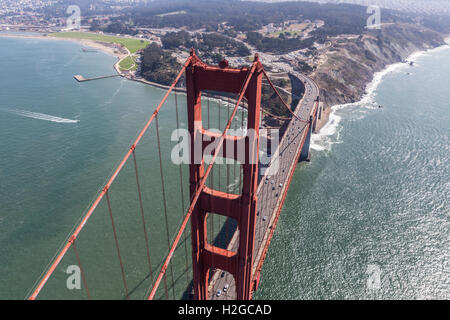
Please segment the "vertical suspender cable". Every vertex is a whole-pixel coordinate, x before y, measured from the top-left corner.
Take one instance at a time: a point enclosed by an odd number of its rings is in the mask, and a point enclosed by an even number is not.
[[[235,193],[236,185],[236,160],[233,160],[233,173],[234,171],[233,177],[234,175],[233,182],[233,190]],[[235,125],[234,127],[236,135],[238,131],[237,128],[237,121],[235,121]],[[237,156],[236,154],[236,158],[238,158]]]
[[[229,191],[229,173],[230,167],[229,163],[228,158],[224,157],[225,162],[226,166],[227,174],[227,182],[226,189],[228,193]],[[230,116],[230,109],[229,105],[227,109],[228,111],[228,119]]]
[[[263,69],[262,71],[264,75],[272,89],[275,93],[284,106],[292,115],[294,117],[301,122],[305,123],[309,123],[309,120],[304,120],[297,116],[287,104],[281,96],[277,89],[275,87],[265,70]]]
[[[214,214],[212,213],[208,213],[209,223],[210,223],[209,234],[210,232],[209,239],[209,240],[212,244],[214,241]],[[207,113],[208,117],[207,122],[207,129],[209,130],[211,129],[210,118],[210,97],[207,93],[206,95],[207,103]],[[213,189],[213,187],[211,184],[211,177],[209,177],[210,188]],[[212,199],[210,199],[210,200],[212,204]]]
[[[166,300],[170,299],[168,297],[168,290],[167,281],[167,277],[168,276],[164,275],[164,282],[165,296]]]
[[[153,283],[153,274],[150,256],[149,242],[146,224],[145,220],[143,203],[141,190],[138,171],[136,156],[136,153],[134,149],[133,151],[133,156],[135,171],[136,180],[138,192],[138,198],[140,207],[141,219],[143,227],[144,237],[146,249],[148,268],[149,266],[149,272],[151,279],[151,283]]]
[[[180,163],[179,168],[180,183],[181,203],[181,217],[184,218],[185,210],[183,181],[183,176],[182,163]],[[184,244],[185,250],[185,270],[187,282],[188,285],[189,283],[188,264],[188,260],[187,239],[187,234],[185,234]],[[176,90],[174,93],[175,97],[176,115],[177,128],[179,131],[180,127],[179,119],[178,104],[178,100]],[[177,137],[180,138],[180,136]]]
[[[228,159],[229,158],[225,157],[227,173],[226,176],[226,192],[228,200],[227,203],[227,212],[230,212],[229,201],[229,195],[230,191],[229,187],[230,183],[229,178],[229,168]],[[225,249],[228,249],[229,243],[229,226],[231,218],[227,217],[225,219]],[[227,272],[226,275],[226,282],[228,285],[228,279],[229,275],[228,271]],[[228,258],[227,257],[226,264],[227,270],[228,270],[229,264]],[[228,291],[227,289],[225,296],[225,300],[227,300],[228,295]],[[229,106],[227,106],[228,114],[228,118],[229,116]]]
[[[181,238],[182,233],[183,233],[200,197],[201,192],[204,190],[206,182],[211,171],[214,163],[218,156],[219,152],[223,145],[227,133],[236,114],[239,105],[243,98],[249,84],[250,80],[256,69],[257,64],[255,60],[242,87],[239,98],[230,118],[227,123],[215,150],[211,162],[208,166],[196,189],[197,190],[191,199],[190,206],[179,230],[174,240],[167,256],[162,266],[156,281],[152,288],[147,300],[153,300],[161,280],[166,273],[167,268],[173,256],[175,250]]]
[[[217,108],[218,114],[217,127],[219,130],[219,131],[223,130],[220,128],[220,112],[222,108],[222,105],[219,98],[219,106]],[[219,183],[218,190],[220,190],[220,167],[219,170]],[[219,222],[219,229],[220,227],[220,221],[221,219],[220,214],[218,218]],[[211,171],[211,176],[213,173],[213,171]]]
[[[119,244],[117,234],[111,208],[111,206],[109,194],[109,190],[106,190],[106,196],[109,214],[112,226],[117,253],[121,270],[123,283],[126,295],[126,299],[129,299],[128,290],[124,268],[122,259],[121,257]]]
[[[211,215],[210,240],[211,243],[214,244],[214,221],[213,216],[214,214],[212,213]],[[210,187],[213,191],[214,189],[214,167],[213,165],[210,175],[210,183],[211,185]],[[209,110],[208,113],[208,129],[210,129],[209,116]],[[214,254],[212,257],[212,263],[214,266]],[[220,215],[217,220],[218,220],[219,226],[220,228]],[[212,198],[210,198],[210,203],[212,207],[213,200],[212,202]],[[218,108],[220,113],[220,100],[219,102],[219,106]],[[209,98],[208,100],[208,109],[209,107]],[[220,125],[219,123],[219,127],[220,129]],[[220,171],[219,174],[220,176]]]
[[[78,265],[80,269],[82,280],[84,284],[88,299],[91,300],[91,296],[89,291],[87,281],[86,279],[84,270],[81,264],[81,261],[78,252],[75,242],[75,240],[73,237],[72,245],[76,258]]]
[[[163,203],[164,207],[165,221],[167,240],[169,251],[170,249],[170,240],[169,225],[167,213],[167,205],[165,187],[163,171],[162,157],[161,152],[160,140],[158,115],[156,115],[155,120],[157,139],[158,150],[160,166],[160,172],[162,189]],[[172,287],[173,299],[175,299],[174,277],[173,273],[173,269],[172,264],[170,267],[171,271],[172,283]]]
[[[242,173],[243,167],[241,163],[239,173],[239,187],[241,193],[242,191],[242,177],[243,171]],[[244,110],[241,110],[241,116],[242,114],[241,121],[241,127],[244,133],[245,130],[244,127]]]
[[[253,279],[253,273],[252,275],[253,270],[253,266],[254,252],[253,253],[254,247],[254,234],[252,235],[253,239],[253,242],[251,248],[252,252],[252,256],[250,260],[251,265],[250,272],[250,279]],[[255,172],[255,170],[251,170],[251,176],[250,180],[252,184],[255,178],[255,174],[258,175],[258,171]],[[258,153],[260,151],[256,149],[252,149],[254,150],[250,150],[250,154],[254,155]],[[253,142],[252,144],[253,148],[257,148]],[[258,123],[257,125],[259,125]]]
[[[27,298],[30,300],[35,300],[69,249],[71,245],[70,238],[77,238],[83,228],[92,215],[95,210],[100,203],[109,188],[115,180],[121,170],[131,155],[133,148],[138,145],[147,130],[160,110],[185,71],[188,65],[191,63],[192,57],[189,57],[186,61],[168,90],[161,101],[156,108],[152,115],[146,123],[143,129],[141,130],[133,144],[133,146],[126,154],[108,181],[105,187],[97,197],[84,215],[79,223],[76,227],[71,236],[65,243],[63,247],[58,252],[49,266],[42,276],[38,283],[33,287],[31,295]]]
[[[218,178],[218,183],[217,181],[218,185],[217,190],[220,190],[220,184],[221,186],[220,179],[220,172],[221,174],[220,166],[218,166],[217,169],[219,170],[219,174],[216,176],[218,176],[217,180]],[[220,105],[219,108],[219,130],[221,130],[220,127]]]

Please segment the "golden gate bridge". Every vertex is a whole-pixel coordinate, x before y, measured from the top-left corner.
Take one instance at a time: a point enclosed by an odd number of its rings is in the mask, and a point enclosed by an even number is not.
[[[249,300],[257,289],[262,269],[297,163],[309,159],[309,149],[310,139],[322,112],[319,106],[319,88],[311,79],[297,73],[305,88],[303,96],[294,110],[286,103],[272,82],[257,54],[249,67],[231,68],[225,60],[217,66],[206,65],[191,49],[191,54],[156,108],[97,197],[30,292],[28,299],[36,300],[52,278],[57,277],[55,271],[71,249],[80,271],[86,298],[95,300],[91,283],[96,281],[89,274],[84,258],[102,234],[87,235],[86,245],[80,250],[79,241],[83,236],[82,232],[89,224],[102,205],[110,222],[117,263],[123,288],[119,293],[122,298],[129,299],[133,290],[130,286],[130,263],[124,259],[124,254],[118,229],[129,213],[121,207],[118,211],[111,200],[112,188],[119,175],[127,173],[135,180],[134,185],[114,190],[115,194],[130,193],[132,189],[136,190],[135,200],[139,209],[144,254],[138,255],[136,259],[148,265],[148,285],[144,299],[175,299],[178,287],[189,293],[182,296],[200,300],[213,299],[228,299]],[[161,128],[159,116],[163,107],[170,96],[174,94],[176,128],[180,129],[181,125],[177,84],[184,75],[185,84],[189,158],[189,179],[184,179],[182,164],[178,165],[180,201],[173,199],[167,191],[164,150],[161,140]],[[282,138],[263,137],[278,146],[265,167],[260,165],[260,134],[262,114],[284,120],[287,124],[282,127]],[[149,138],[149,130],[152,126],[155,130],[156,150],[144,150],[157,153],[157,161],[151,165],[159,168],[160,182],[154,176],[149,184],[137,158],[137,151],[148,147],[144,140]],[[210,100],[207,100],[207,119],[202,118],[203,107],[202,95],[221,93],[232,107],[227,107],[226,123],[221,130],[220,105],[217,119],[220,133],[211,129]],[[265,109],[261,96],[263,80],[267,81],[273,92],[289,112],[289,117],[276,117]],[[156,240],[167,242],[167,252],[163,255],[159,255],[160,261],[155,262],[155,247],[151,238],[152,233],[166,234]],[[178,229],[171,233],[170,202],[179,202],[181,214]],[[158,189],[161,194],[162,205],[150,211],[146,199]],[[154,211],[164,211],[163,227],[153,225]],[[112,260],[90,259],[92,264],[113,264]],[[240,111],[240,127],[246,129],[238,136],[232,126],[237,128]],[[129,231],[125,238],[138,238],[137,233]],[[225,158],[226,173],[219,170]],[[177,266],[173,267],[175,254],[179,256]],[[150,212],[152,220],[151,226],[148,221]]]

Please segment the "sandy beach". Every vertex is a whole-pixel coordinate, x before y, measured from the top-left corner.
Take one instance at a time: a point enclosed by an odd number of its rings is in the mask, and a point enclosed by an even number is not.
[[[21,38],[30,39],[34,39],[62,41],[72,41],[81,44],[85,47],[93,48],[93,49],[101,51],[107,54],[117,58],[117,62],[114,64],[114,68],[118,74],[123,74],[120,70],[119,65],[120,61],[124,58],[128,56],[128,54],[122,53],[118,53],[116,48],[112,47],[111,44],[91,40],[67,38],[38,35],[12,34],[4,34],[0,33],[0,37]],[[164,90],[168,90],[171,86],[168,86],[148,81],[142,78],[135,78],[127,77],[128,80],[139,82]],[[320,129],[325,126],[329,123],[330,114],[332,113],[332,108],[324,108],[323,116],[316,130],[320,133]],[[210,97],[210,99],[220,101],[225,104],[227,103],[227,99],[220,97],[216,96],[214,97]],[[176,88],[173,90],[183,95],[186,92],[184,88]]]
[[[119,73],[121,73],[118,66],[121,60],[129,55],[128,49],[124,48],[122,49],[127,51],[127,53],[123,52],[120,52],[110,44],[102,42],[84,39],[64,38],[40,35],[16,34],[0,33],[0,37],[9,38],[37,39],[41,40],[58,41],[70,41],[75,42],[87,47],[100,51],[118,59],[114,66],[115,70]]]
[[[123,47],[120,51],[110,43],[84,39],[65,38],[40,35],[16,34],[0,33],[0,37],[35,39],[55,41],[72,41],[93,49],[98,50],[116,58],[117,58],[117,62],[114,64],[114,68],[118,74],[124,74],[120,71],[119,62],[130,54],[128,50]],[[401,63],[397,63],[388,66],[382,71],[375,74],[372,82],[367,85],[368,93],[358,103],[364,102],[366,100],[372,98],[372,93],[373,93],[385,74],[404,64]],[[328,126],[336,107],[339,108],[343,105],[339,105],[329,108],[325,108],[323,116],[318,126],[318,133],[323,128]],[[134,79],[127,77],[130,80],[139,82],[161,89],[165,90],[169,89],[169,86],[164,85],[148,81],[142,78],[136,78]],[[415,60],[418,56],[430,50],[426,50],[413,53],[408,58],[408,60]],[[446,43],[450,44],[450,34],[444,38]],[[175,88],[176,91],[182,94],[186,91],[180,88]],[[219,98],[217,99],[225,101]]]

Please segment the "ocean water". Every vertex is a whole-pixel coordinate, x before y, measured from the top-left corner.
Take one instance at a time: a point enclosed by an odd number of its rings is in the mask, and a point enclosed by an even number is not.
[[[0,77],[0,202],[0,299],[22,299],[27,297],[43,271],[73,230],[121,160],[163,97],[166,91],[120,78],[112,78],[82,83],[75,82],[72,75],[81,74],[87,78],[114,74],[113,65],[116,59],[101,52],[83,52],[80,44],[68,41],[14,38],[0,38],[0,65],[4,74]],[[145,298],[168,248],[155,125],[154,121],[136,150],[136,156],[151,258],[151,273],[148,265],[133,160],[127,162],[109,192],[130,298],[139,299]],[[102,201],[75,242],[93,299],[123,299],[125,295],[107,204]],[[179,167],[171,162],[171,153],[176,143],[171,136],[176,126],[175,96],[171,95],[158,116],[167,205],[169,238],[171,242],[181,223],[183,198],[185,208],[188,202],[188,170],[182,166],[183,194],[180,186]],[[38,297],[45,299],[87,299],[85,290],[67,290],[68,267],[78,264],[74,251],[70,249]],[[189,228],[175,254],[173,266],[167,281],[172,298],[181,298],[187,287],[190,271],[185,271],[186,251],[190,260],[190,241],[185,241]],[[204,101],[205,122],[210,109],[210,127],[224,127],[227,109],[212,100],[209,109]],[[180,127],[186,128],[186,104],[184,96],[178,95]],[[216,170],[215,183],[224,189],[227,182],[224,170]],[[241,109],[231,128],[238,128],[245,117]],[[216,235],[224,221],[220,218],[215,220],[215,228],[212,232]],[[157,297],[164,297],[162,288]],[[240,180],[235,175],[232,181]]]
[[[442,49],[417,57],[416,67],[397,66],[378,76],[371,89],[371,94],[360,104],[336,107],[329,124],[313,141],[313,162],[298,167],[265,264],[261,282],[254,298],[281,299],[308,299],[449,298],[449,153],[450,49]],[[83,53],[78,43],[63,41],[0,38],[0,65],[4,74],[0,77],[0,245],[0,299],[24,299],[49,262],[76,224],[164,95],[164,91],[119,78],[77,84],[73,77],[76,73],[87,77],[113,74],[114,58],[102,53]],[[152,283],[147,263],[134,176],[134,166],[127,164],[110,191],[111,201],[131,299],[143,299]],[[107,208],[103,201],[76,242],[92,297],[124,299],[124,291]],[[152,126],[136,152],[152,258],[152,273],[156,274],[167,248],[155,132]],[[168,203],[170,239],[178,228],[181,214],[178,167],[171,164],[170,155],[173,144],[170,135],[175,126],[175,101],[172,95],[159,116]],[[72,249],[63,260],[39,297],[53,299],[86,299],[84,290],[67,290],[67,267],[77,263]],[[174,253],[174,280],[168,273],[167,284],[175,283],[174,297],[180,298],[190,277],[184,271],[185,248],[190,253],[189,240]],[[179,97],[180,111],[185,108],[184,97]],[[181,126],[187,124],[184,113],[180,112]],[[217,111],[212,111],[211,119],[217,119]],[[187,183],[187,171],[184,167],[183,178]]]
[[[24,298],[95,196],[165,93],[145,85],[118,78],[107,79],[86,83],[77,83],[72,76],[78,73],[88,77],[114,74],[113,65],[116,59],[102,53],[83,53],[80,44],[64,41],[0,38],[0,64],[3,71],[0,81],[0,211],[0,299],[20,299]],[[117,270],[117,257],[108,245],[103,246],[101,254],[95,250],[101,239],[94,239],[90,246],[94,248],[87,258],[81,257],[85,262],[86,272],[95,278],[109,268]],[[63,281],[49,290],[48,298],[77,298],[76,290],[64,296],[67,290]],[[91,234],[99,231],[111,236],[111,228],[106,219],[99,229],[86,233],[83,239],[89,239]],[[105,292],[97,293],[93,284],[93,296],[100,298],[109,291],[113,292],[120,285],[111,280],[113,289],[105,285]],[[137,149],[137,158],[141,157],[141,169],[156,176],[152,168],[146,168],[144,164],[148,157]],[[74,263],[64,260],[55,274],[67,279],[64,272],[67,266]],[[165,122],[169,117],[162,111],[160,122],[165,136],[171,137],[164,129]],[[116,209],[119,238],[126,232],[120,229],[120,210]],[[82,257],[90,251],[83,246],[81,235],[79,244]],[[89,263],[91,258],[100,260],[98,267]],[[111,199],[113,203],[120,199],[111,190]],[[105,210],[101,208],[94,218],[100,219]],[[148,144],[149,150],[155,150],[156,146]],[[124,252],[131,244],[127,245],[122,242]],[[141,254],[137,249],[132,254]],[[113,273],[109,278],[117,278]]]
[[[255,298],[262,299],[450,299],[450,76],[450,47],[446,46],[423,54],[416,54],[412,57],[416,62],[414,68],[401,63],[391,66],[385,72],[379,73],[368,87],[369,94],[360,102],[348,105],[336,106],[328,124],[320,134],[313,137],[313,159],[311,163],[301,165],[296,172],[262,272],[261,282]]]

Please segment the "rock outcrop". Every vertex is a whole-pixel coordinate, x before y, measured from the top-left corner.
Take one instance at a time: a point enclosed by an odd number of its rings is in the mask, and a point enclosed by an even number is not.
[[[364,95],[367,84],[372,81],[374,73],[381,71],[391,64],[404,61],[410,55],[415,52],[433,48],[445,44],[443,35],[420,26],[405,24],[393,24],[383,26],[381,30],[372,30],[358,37],[352,39],[344,38],[335,40],[332,45],[324,54],[323,61],[310,76],[316,81],[321,89],[321,98],[327,108],[337,104],[356,102]]]

